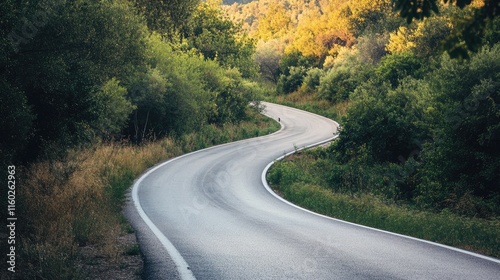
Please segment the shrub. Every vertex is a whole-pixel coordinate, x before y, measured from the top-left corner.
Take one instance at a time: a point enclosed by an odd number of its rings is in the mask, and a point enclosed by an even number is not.
[[[419,201],[428,206],[440,209],[447,208],[460,213],[469,215],[473,212],[484,217],[499,215],[500,211],[497,203],[500,198],[500,192],[498,185],[500,178],[500,149],[498,145],[500,132],[500,111],[498,105],[500,101],[500,85],[498,81],[500,77],[500,44],[492,48],[487,48],[472,57],[470,61],[464,63],[450,60],[445,57],[442,61],[442,68],[433,72],[429,79],[433,88],[437,111],[433,120],[434,124],[435,141],[425,146],[423,154],[423,165],[421,171],[421,182],[418,188]]]
[[[339,55],[333,62],[332,66],[320,79],[320,83],[318,87],[318,95],[319,97],[336,103],[348,99],[353,91],[359,86],[366,82],[372,75],[372,65],[364,63],[360,61],[358,53],[354,51],[344,50]]]
[[[280,94],[288,94],[293,92],[297,90],[302,84],[307,72],[306,68],[302,66],[293,66],[289,68],[289,75],[281,74],[277,86],[277,92]]]
[[[307,71],[307,72],[302,84],[302,90],[306,92],[311,92],[315,91],[320,84],[320,80],[324,73],[322,69],[316,68],[312,68]]]
[[[336,102],[348,99],[350,94],[357,87],[357,83],[349,69],[342,67],[334,67],[327,72],[324,76],[320,78],[320,84],[318,87],[318,97],[326,99],[332,102]]]
[[[378,86],[377,84],[367,85],[360,89],[357,97],[353,102],[343,122],[344,126],[336,150],[342,163],[346,163],[360,156],[360,148],[364,147],[367,151],[367,158],[376,163],[390,162],[399,163],[401,156],[406,159],[421,148],[421,144],[430,132],[423,124],[422,110],[417,93],[418,82],[405,88],[400,88],[391,91],[387,86]],[[411,87],[416,87],[411,91]]]
[[[403,53],[399,54],[394,54],[383,57],[380,62],[379,66],[375,69],[375,73],[378,79],[382,81],[389,81],[393,88],[398,86],[400,80],[408,76],[418,77],[421,73],[419,71],[422,65],[419,59],[414,55],[410,53]]]

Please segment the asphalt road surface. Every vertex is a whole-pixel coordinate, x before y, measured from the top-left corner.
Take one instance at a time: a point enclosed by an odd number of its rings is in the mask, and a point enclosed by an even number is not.
[[[145,260],[145,278],[151,279],[377,279],[500,279],[500,261],[495,259],[432,243],[344,222],[305,211],[280,199],[267,188],[261,179],[264,169],[277,158],[298,148],[331,139],[338,126],[331,120],[306,112],[273,104],[266,104],[266,114],[281,122],[282,130],[269,136],[236,142],[192,153],[161,164],[148,171],[136,181],[132,191],[133,204],[127,209],[128,215],[137,231],[138,237]]]

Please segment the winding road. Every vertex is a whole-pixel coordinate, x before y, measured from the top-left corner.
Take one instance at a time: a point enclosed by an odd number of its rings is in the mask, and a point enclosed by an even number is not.
[[[499,260],[433,243],[352,224],[305,211],[281,199],[271,192],[262,180],[262,174],[270,162],[294,149],[332,139],[338,123],[317,115],[283,106],[266,103],[266,115],[281,121],[282,128],[279,132],[263,137],[226,144],[185,155],[158,165],[145,173],[135,183],[132,190],[132,201],[126,211],[136,231],[145,260],[145,278],[151,279],[392,279],[500,279],[500,264]]]

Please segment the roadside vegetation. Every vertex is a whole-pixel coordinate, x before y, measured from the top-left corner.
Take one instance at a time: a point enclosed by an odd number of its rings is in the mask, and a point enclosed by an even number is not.
[[[500,257],[500,247],[498,243],[500,239],[500,221],[496,218],[486,218],[470,217],[456,214],[448,210],[434,211],[417,207],[413,204],[388,198],[382,191],[369,189],[371,181],[375,175],[368,175],[361,169],[347,171],[345,176],[350,178],[346,183],[331,182],[326,174],[333,174],[339,171],[332,170],[332,164],[327,160],[325,155],[329,149],[320,147],[309,151],[300,152],[274,164],[268,173],[267,178],[273,190],[284,198],[300,206],[318,213],[346,221],[368,226],[452,246],[498,258]],[[394,176],[393,170],[379,170],[377,176],[382,180],[388,180],[390,176]],[[363,187],[367,189],[358,189]]]
[[[226,6],[228,13],[248,31],[251,38],[258,40],[254,59],[259,65],[262,78],[271,90],[268,100],[312,111],[334,119],[342,125],[339,139],[326,148],[292,157],[275,165],[269,173],[269,180],[285,198],[316,211],[351,221],[457,246],[499,257],[500,175],[500,101],[499,88],[500,58],[498,1],[425,1],[430,5],[412,9],[424,2],[411,0],[389,1],[276,1],[272,3],[262,0]]]
[[[249,107],[249,103],[261,99],[262,89],[255,81],[258,69],[252,58],[255,43],[224,15],[217,4],[191,0],[170,2],[166,1],[119,0],[107,1],[7,1],[0,5],[1,22],[0,37],[0,133],[0,160],[2,178],[7,178],[7,166],[16,166],[16,244],[7,243],[6,227],[2,228],[0,251],[5,252],[15,245],[15,274],[5,269],[1,271],[1,279],[90,279],[94,277],[119,278],[141,277],[133,274],[120,275],[128,267],[127,256],[137,256],[140,252],[135,240],[125,246],[122,239],[133,231],[121,214],[125,194],[133,180],[147,168],[171,157],[217,144],[267,134],[278,129],[279,125],[260,115],[261,106]],[[1,199],[0,208],[7,210],[7,199]],[[6,221],[7,211],[1,211],[1,218]],[[7,193],[7,184],[2,184],[2,193]],[[2,253],[2,263],[6,263],[7,254]]]

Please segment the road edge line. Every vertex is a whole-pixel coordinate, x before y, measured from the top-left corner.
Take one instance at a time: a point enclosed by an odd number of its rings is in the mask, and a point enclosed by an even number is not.
[[[134,182],[132,190],[132,199],[135,207],[139,214],[142,219],[151,230],[160,242],[172,259],[182,280],[194,280],[196,279],[194,275],[190,269],[188,264],[179,252],[171,242],[156,226],[150,219],[144,211],[139,200],[138,192],[140,185],[144,178],[148,176],[152,173],[158,169],[171,162],[184,156],[179,156],[167,161],[160,164],[152,168],[142,175]]]
[[[404,238],[436,246],[457,252],[489,261],[500,264],[500,260],[493,257],[488,256],[458,248],[418,238],[401,234],[388,231],[367,226],[346,221],[321,214],[307,209],[297,205],[285,199],[274,192],[269,185],[266,178],[268,171],[272,165],[288,156],[300,151],[317,146],[330,142],[339,137],[339,134],[333,137],[326,140],[297,149],[279,157],[274,160],[267,165],[264,169],[261,175],[261,179],[262,183],[267,191],[276,198],[289,205],[296,208],[314,215],[331,220],[363,228]]]

